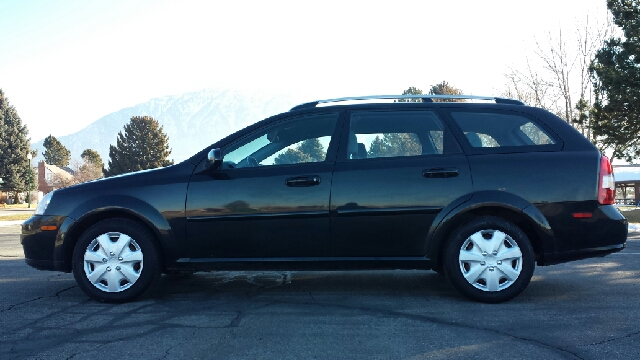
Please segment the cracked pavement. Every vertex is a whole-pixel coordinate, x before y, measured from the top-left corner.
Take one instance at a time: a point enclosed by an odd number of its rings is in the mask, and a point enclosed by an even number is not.
[[[640,294],[640,237],[630,237],[627,250],[609,256],[536,269],[532,282],[520,296],[510,302],[494,305],[474,303],[459,295],[442,277],[431,271],[284,272],[234,272],[198,273],[183,277],[164,277],[138,301],[117,305],[100,303],[89,299],[77,287],[72,275],[32,269],[24,263],[17,225],[0,228],[0,359],[90,359],[110,357],[121,359],[173,359],[212,358],[235,359],[336,359],[487,359],[539,358],[544,359],[617,359],[640,358],[640,312],[636,304]]]

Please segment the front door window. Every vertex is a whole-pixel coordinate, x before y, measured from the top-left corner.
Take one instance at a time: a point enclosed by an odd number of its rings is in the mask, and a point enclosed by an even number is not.
[[[305,163],[322,162],[326,161],[329,145],[337,120],[336,114],[320,114],[307,116],[277,124],[260,131],[232,145],[225,150],[223,168],[239,168],[261,166],[286,165]]]

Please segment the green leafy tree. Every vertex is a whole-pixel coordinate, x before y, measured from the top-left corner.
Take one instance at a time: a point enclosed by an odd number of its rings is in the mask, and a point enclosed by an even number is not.
[[[28,138],[28,131],[26,125],[23,125],[15,107],[10,104],[2,89],[0,89],[0,176],[4,182],[0,186],[3,191],[14,192],[16,197],[18,192],[27,191],[29,179],[29,175],[31,172],[31,189],[35,188],[35,178],[33,171],[29,172],[29,161],[26,156],[30,151],[30,138]]]
[[[105,172],[105,176],[112,176],[130,172],[167,166],[173,164],[173,160],[167,159],[171,152],[168,142],[168,136],[163,132],[163,128],[153,117],[147,116],[133,116],[129,123],[124,126],[124,134],[121,130],[118,134],[116,146],[110,145],[108,168]]]
[[[607,5],[613,16],[615,24],[622,29],[625,38],[612,38],[606,41],[604,45],[596,54],[590,67],[596,98],[591,114],[593,130],[601,150],[609,149],[613,151],[613,158],[623,158],[629,161],[640,157],[640,0],[608,0]]]
[[[278,165],[283,164],[293,164],[307,162],[320,162],[325,160],[326,156],[326,152],[318,138],[313,138],[302,141],[297,147],[288,149],[284,152],[275,158],[274,163]]]
[[[68,166],[70,161],[71,155],[70,151],[58,140],[54,136],[50,135],[44,140],[43,145],[46,151],[42,153],[44,157],[46,163],[62,167]]]

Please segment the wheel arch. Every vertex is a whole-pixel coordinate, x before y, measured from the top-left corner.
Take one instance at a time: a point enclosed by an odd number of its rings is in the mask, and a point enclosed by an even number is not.
[[[120,196],[107,199],[94,199],[77,207],[63,223],[57,237],[54,252],[54,258],[57,270],[72,271],[72,257],[74,248],[80,236],[93,225],[104,220],[116,218],[126,218],[141,224],[152,236],[152,240],[158,248],[158,253],[162,271],[165,271],[166,263],[170,254],[176,254],[180,247],[169,223],[153,206],[139,199],[127,196]],[[63,268],[58,269],[61,265]],[[125,206],[119,204],[127,204]]]
[[[432,260],[433,269],[441,269],[444,246],[455,230],[477,217],[484,216],[497,216],[515,224],[526,234],[534,250],[537,264],[544,264],[543,254],[546,246],[553,238],[553,233],[548,222],[542,213],[533,205],[524,199],[516,195],[499,191],[482,191],[471,195],[467,201],[446,212],[441,213],[440,219],[437,218],[429,232],[429,239],[426,250],[427,257]]]

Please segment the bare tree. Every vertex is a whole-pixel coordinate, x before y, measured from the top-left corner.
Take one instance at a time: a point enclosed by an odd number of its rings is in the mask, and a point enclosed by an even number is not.
[[[502,95],[516,98],[528,104],[549,110],[565,120],[581,131],[586,136],[593,141],[589,114],[593,100],[593,91],[590,80],[589,65],[596,52],[610,35],[612,26],[609,16],[604,24],[596,23],[593,27],[588,16],[585,22],[576,29],[574,41],[567,42],[561,28],[556,35],[549,31],[544,42],[536,41],[536,49],[534,53],[533,61],[528,56],[523,70],[511,69],[505,76],[507,83]]]
[[[555,99],[551,99],[550,89],[552,85],[543,78],[539,72],[533,69],[528,58],[526,68],[524,71],[511,68],[509,73],[505,74],[507,81],[506,88],[501,95],[506,97],[518,99],[530,105],[543,108],[548,110],[552,110],[552,105]]]
[[[49,185],[58,188],[68,187],[68,186],[93,180],[103,177],[102,167],[97,164],[95,164],[87,158],[83,158],[82,161],[73,160],[71,166],[73,173],[69,176],[61,176],[56,174],[52,174],[52,179]]]

